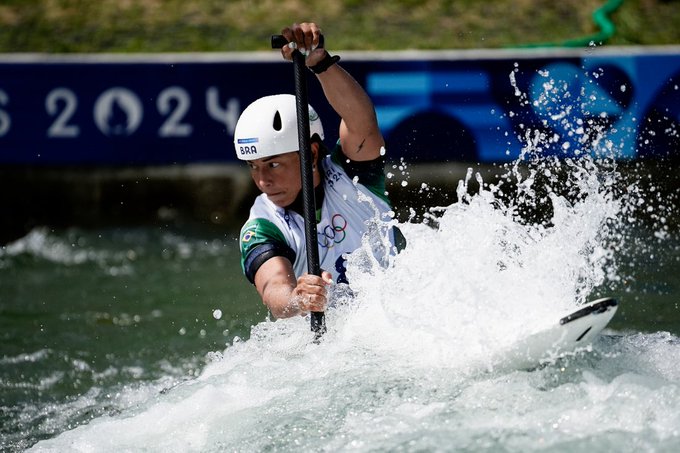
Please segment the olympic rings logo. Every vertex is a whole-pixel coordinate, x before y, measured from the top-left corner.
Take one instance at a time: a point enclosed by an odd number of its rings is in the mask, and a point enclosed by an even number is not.
[[[342,243],[346,237],[346,230],[348,223],[346,219],[340,214],[335,214],[331,219],[330,224],[324,227],[322,231],[317,233],[318,239],[318,244],[322,247],[327,248],[331,248],[336,244]]]

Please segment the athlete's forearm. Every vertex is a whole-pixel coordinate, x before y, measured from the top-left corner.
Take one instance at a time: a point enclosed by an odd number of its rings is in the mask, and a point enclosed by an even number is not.
[[[263,302],[268,308],[275,318],[288,318],[302,314],[300,308],[293,293],[294,287],[287,283],[271,283],[264,288],[261,294]]]

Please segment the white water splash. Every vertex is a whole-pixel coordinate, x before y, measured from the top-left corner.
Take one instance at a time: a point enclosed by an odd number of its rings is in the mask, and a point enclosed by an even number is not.
[[[409,246],[397,256],[388,256],[389,266],[381,266],[370,243],[350,256],[348,274],[356,295],[352,300],[341,299],[327,315],[329,331],[320,344],[313,343],[306,318],[261,323],[253,328],[250,340],[236,343],[214,358],[199,377],[140,403],[121,415],[99,419],[35,446],[34,451],[168,451],[351,450],[436,449],[444,445],[466,445],[469,450],[503,448],[518,451],[536,448],[522,439],[543,436],[543,447],[573,442],[574,435],[607,445],[607,432],[623,430],[622,436],[637,435],[638,411],[623,407],[620,392],[667,403],[643,408],[653,420],[668,417],[676,421],[680,398],[677,364],[654,373],[661,385],[630,372],[616,372],[616,368],[645,356],[621,342],[613,347],[595,346],[611,356],[603,375],[599,365],[589,365],[593,353],[578,360],[566,375],[552,367],[530,373],[494,369],[498,364],[491,361],[518,340],[555,322],[562,314],[588,299],[591,290],[617,273],[608,245],[611,224],[622,212],[607,175],[598,172],[592,159],[559,163],[572,176],[573,190],[567,192],[572,200],[553,191],[545,195],[552,214],[539,223],[525,222],[519,213],[537,201],[537,179],[550,167],[544,163],[522,176],[519,166],[510,169],[518,187],[511,198],[501,198],[499,185],[468,195],[468,184],[473,172],[459,185],[459,203],[439,209],[430,224],[401,224]],[[673,441],[677,431],[671,422],[644,425],[659,437]],[[678,346],[668,345],[663,357],[680,355]],[[649,352],[663,349],[663,340],[651,343]],[[657,365],[641,366],[646,374]],[[606,418],[607,409],[617,416]],[[583,406],[593,407],[583,415]]]

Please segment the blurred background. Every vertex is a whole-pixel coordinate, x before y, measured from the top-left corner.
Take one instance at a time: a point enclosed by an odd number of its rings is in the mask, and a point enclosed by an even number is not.
[[[412,0],[371,2],[355,0],[338,1],[322,5],[317,2],[293,0],[278,1],[154,0],[3,0],[0,5],[0,52],[206,52],[268,50],[268,37],[287,24],[297,21],[316,21],[331,39],[332,49],[355,50],[373,50],[499,48],[549,44],[575,43],[602,33],[601,20],[608,16],[613,25],[601,36],[607,45],[664,45],[680,43],[680,8],[675,0],[566,0],[558,2],[547,0],[454,0],[444,1]]]
[[[396,206],[400,219],[408,217],[415,201],[422,199],[421,184],[429,184],[428,203],[416,203],[417,210],[454,201],[452,189],[472,163],[490,180],[500,171],[495,166],[515,159],[521,153],[523,128],[565,132],[557,120],[545,117],[553,106],[547,105],[518,109],[517,89],[533,102],[540,93],[539,69],[570,85],[560,98],[570,97],[576,114],[594,126],[585,134],[595,137],[605,128],[624,162],[650,155],[676,159],[678,143],[678,55],[680,7],[677,1],[644,0],[572,1],[342,1],[320,6],[314,2],[170,1],[7,0],[0,2],[0,203],[12,214],[0,218],[0,244],[16,239],[39,226],[92,226],[120,224],[197,222],[207,227],[238,229],[255,192],[244,169],[234,157],[231,146],[233,128],[242,108],[262,95],[293,91],[291,70],[269,46],[269,37],[294,21],[313,20],[322,25],[330,50],[342,53],[343,63],[365,87],[375,102],[395,176],[388,181],[393,198],[407,201]],[[310,99],[325,122],[328,143],[335,141],[337,117],[323,102],[317,83],[310,83]],[[551,151],[555,154],[574,155],[575,148]],[[659,178],[668,178],[665,165]]]

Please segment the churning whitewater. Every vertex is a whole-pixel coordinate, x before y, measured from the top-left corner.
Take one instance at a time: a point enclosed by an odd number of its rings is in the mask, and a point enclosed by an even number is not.
[[[409,243],[404,251],[377,260],[371,243],[349,256],[348,275],[353,290],[334,289],[335,304],[327,313],[328,333],[316,344],[306,319],[266,321],[254,326],[248,341],[236,341],[223,351],[214,353],[200,375],[143,400],[130,395],[131,405],[118,414],[94,419],[90,423],[34,445],[33,451],[528,451],[536,450],[665,451],[680,448],[680,341],[673,334],[606,331],[588,349],[533,370],[517,370],[504,360],[504,353],[521,340],[548,327],[598,294],[620,291],[631,276],[622,274],[621,265],[631,247],[645,247],[638,241],[631,245],[629,230],[640,221],[638,214],[658,202],[632,184],[623,182],[605,138],[587,139],[591,152],[559,157],[542,152],[551,145],[559,145],[567,138],[526,131],[523,153],[497,181],[486,183],[472,168],[457,189],[458,202],[431,210],[424,220],[397,224]],[[661,240],[671,233],[659,214],[651,240]],[[576,124],[574,142],[584,135]]]
[[[431,215],[428,222],[400,224],[409,246],[383,267],[372,254],[370,244],[350,257],[348,270],[354,297],[337,296],[336,305],[327,314],[328,332],[319,344],[313,342],[306,318],[256,324],[249,340],[237,342],[213,357],[200,376],[136,404],[117,416],[103,417],[35,446],[35,451],[169,451],[348,450],[480,450],[497,448],[526,451],[548,447],[593,447],[597,449],[678,445],[680,421],[680,346],[676,337],[662,332],[649,335],[608,332],[587,351],[533,371],[513,370],[503,363],[503,353],[521,339],[548,326],[589,298],[593,290],[619,281],[616,250],[625,244],[625,224],[631,214],[613,192],[615,171],[601,171],[590,157],[566,162],[546,158],[525,174],[567,174],[569,199],[555,190],[545,190],[551,213],[540,223],[525,222],[519,214],[525,204],[538,202],[532,183],[510,168],[518,189],[511,199],[498,194],[510,185],[485,186],[477,193],[467,194],[468,179],[459,186],[460,201]]]

